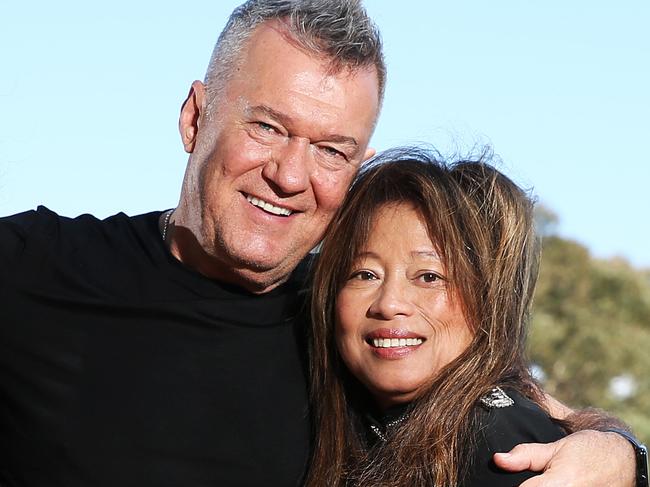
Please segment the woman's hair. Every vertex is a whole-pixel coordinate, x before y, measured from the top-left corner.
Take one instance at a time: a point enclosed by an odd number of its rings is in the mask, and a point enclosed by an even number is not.
[[[533,227],[533,202],[522,189],[488,163],[489,151],[476,159],[446,163],[433,151],[405,147],[383,153],[362,169],[325,236],[315,272],[312,300],[312,324],[310,340],[311,390],[316,438],[308,482],[310,486],[373,485],[392,486],[435,485],[454,485],[461,480],[472,454],[477,418],[475,407],[479,399],[496,385],[513,388],[538,401],[541,393],[530,376],[524,357],[528,314],[537,274],[538,246]],[[354,260],[369,238],[373,218],[382,205],[402,202],[411,205],[418,211],[427,227],[430,238],[446,269],[447,284],[451,299],[457,299],[474,337],[465,351],[433,377],[422,393],[409,407],[409,419],[391,432],[387,442],[378,444],[368,454],[361,419],[371,400],[362,385],[346,370],[335,344],[335,307],[337,295],[345,284]]]

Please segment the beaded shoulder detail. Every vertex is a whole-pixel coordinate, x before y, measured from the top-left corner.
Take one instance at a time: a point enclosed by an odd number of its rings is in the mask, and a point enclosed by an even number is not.
[[[490,390],[487,394],[480,398],[480,401],[482,405],[489,409],[510,407],[510,406],[514,405],[514,400],[507,395],[501,388],[497,386]]]

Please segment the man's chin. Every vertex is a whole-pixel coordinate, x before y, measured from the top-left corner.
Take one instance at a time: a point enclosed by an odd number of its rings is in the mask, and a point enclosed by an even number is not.
[[[231,256],[233,263],[232,269],[244,282],[244,287],[249,288],[249,285],[266,287],[276,285],[285,281],[303,258],[296,253],[288,255],[288,253],[279,249],[266,249],[262,252],[255,252],[241,253]],[[281,256],[284,258],[277,258]]]
[[[293,270],[293,266],[288,271],[277,267],[259,266],[258,267],[248,266],[239,268],[234,271],[233,282],[239,286],[255,294],[262,294],[270,291],[282,284],[287,280]]]
[[[270,255],[264,256],[253,256],[239,260],[242,270],[247,270],[254,273],[267,274],[284,274],[289,275],[302,259],[294,258],[277,259],[277,257]]]

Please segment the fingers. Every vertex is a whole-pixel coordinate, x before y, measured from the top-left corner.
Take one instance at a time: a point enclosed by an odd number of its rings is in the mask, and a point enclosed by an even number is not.
[[[539,477],[534,477],[523,482],[519,487],[550,487],[549,485],[545,484],[543,480],[540,480],[541,477],[537,476]]]
[[[629,442],[615,433],[605,433],[593,431],[582,431],[568,436],[554,443],[546,444],[531,443],[518,445],[506,454],[494,454],[494,460],[497,466],[505,470],[514,472],[524,470],[543,471],[543,474],[525,481],[520,487],[629,487],[634,485],[635,463]]]
[[[556,452],[557,447],[556,443],[545,444],[533,443],[516,445],[510,452],[504,453],[496,453],[493,458],[496,465],[501,468],[508,471],[517,472],[526,470],[537,471],[541,471],[545,470]]]

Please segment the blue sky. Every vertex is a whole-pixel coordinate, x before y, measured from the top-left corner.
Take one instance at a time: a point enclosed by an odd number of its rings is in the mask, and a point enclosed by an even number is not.
[[[432,143],[444,153],[461,152],[489,142],[503,161],[500,167],[520,184],[532,188],[540,200],[560,216],[560,233],[586,244],[598,257],[623,256],[637,266],[650,267],[650,198],[646,187],[650,177],[650,159],[645,149],[650,138],[650,38],[647,34],[650,5],[646,0],[597,1],[469,1],[451,2],[368,0],[364,4],[381,28],[386,48],[389,76],[384,110],[372,143],[379,149],[407,143]],[[43,204],[65,215],[89,212],[103,217],[121,210],[131,214],[176,206],[186,159],[176,129],[178,110],[193,79],[202,79],[214,41],[238,1],[196,1],[192,3],[115,0],[109,3],[62,1],[5,2],[0,20],[0,214],[10,214]]]

